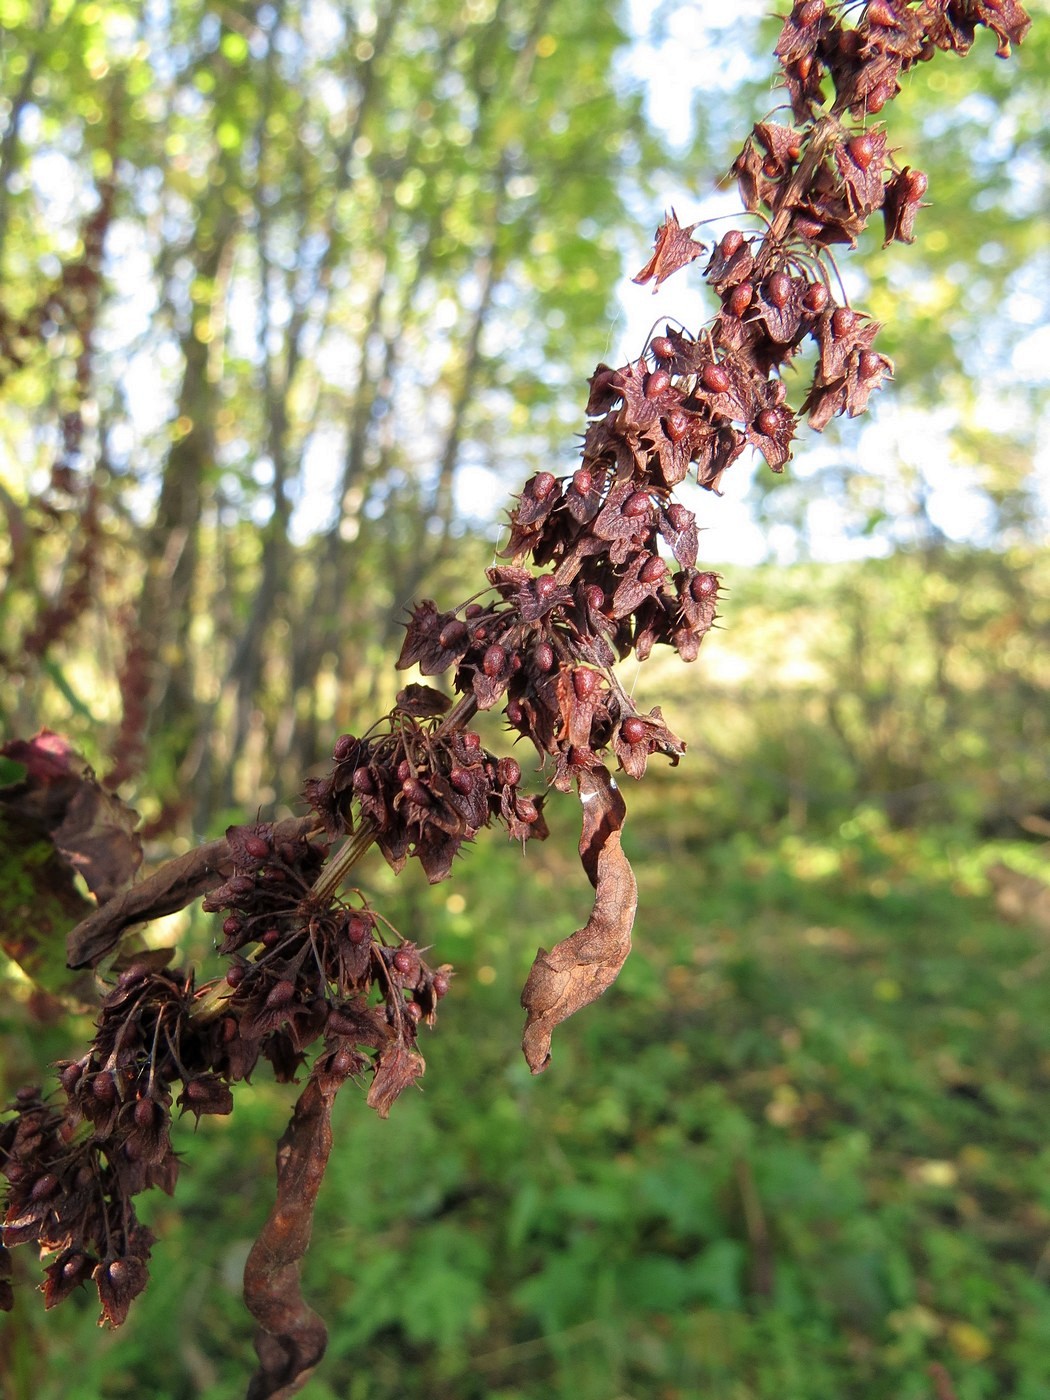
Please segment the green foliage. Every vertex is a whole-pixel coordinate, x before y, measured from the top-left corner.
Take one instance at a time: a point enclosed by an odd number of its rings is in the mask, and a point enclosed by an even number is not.
[[[517,987],[538,942],[549,943],[580,915],[556,847],[530,853],[528,882],[514,847],[493,846],[469,859],[443,905],[420,883],[389,893],[399,925],[454,959],[459,976],[429,1050],[425,1086],[380,1123],[345,1091],[306,1280],[332,1326],[330,1353],[305,1396],[612,1400],[615,1395],[725,1395],[751,1400],[928,1397],[930,1363],[943,1364],[960,1398],[1040,1397],[1050,1380],[1046,1359],[1050,1312],[1041,1257],[1050,1220],[1040,1102],[1046,1092],[1050,1042],[1041,1006],[1045,951],[1031,931],[1001,925],[983,894],[979,869],[997,853],[945,830],[895,834],[871,811],[824,840],[774,830],[659,861],[649,852],[682,811],[636,804],[629,830],[643,885],[638,945],[617,987],[564,1031],[552,1070],[532,1080],[518,1054]],[[81,1400],[143,1394],[234,1397],[250,1362],[237,1293],[244,1253],[266,1210],[272,1140],[288,1107],[286,1094],[264,1085],[240,1090],[235,1118],[182,1134],[186,1161],[176,1201],[152,1200],[156,1277],[120,1334],[95,1334],[93,1308],[74,1303],[43,1317],[23,1303],[13,1329],[47,1363],[29,1371],[35,1398]]]
[[[824,830],[850,817],[860,803],[874,803],[900,824],[934,820],[970,823],[1001,813],[1032,811],[1046,799],[1048,736],[1045,731],[1046,644],[1050,615],[1050,577],[1044,555],[1020,549],[1001,554],[941,549],[843,565],[804,565],[731,573],[721,632],[710,640],[700,664],[703,701],[698,705],[693,675],[663,671],[639,678],[644,694],[665,703],[672,724],[691,740],[690,768],[698,764],[700,793],[693,814],[704,813],[700,827],[681,830],[679,841],[703,840],[783,819]]]

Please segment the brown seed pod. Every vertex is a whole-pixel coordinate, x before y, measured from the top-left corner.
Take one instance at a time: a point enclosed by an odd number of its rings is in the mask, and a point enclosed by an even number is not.
[[[500,759],[497,765],[497,782],[502,786],[517,786],[521,779],[521,768],[517,761],[509,756]]]
[[[644,722],[639,717],[631,716],[623,721],[620,732],[623,739],[627,744],[634,745],[646,740],[647,728]]]
[[[783,271],[776,271],[768,280],[766,287],[766,294],[770,303],[778,309],[782,309],[787,303],[791,294],[791,277]]]
[[[600,683],[598,674],[593,670],[586,668],[578,668],[572,672],[573,689],[578,699],[585,700],[591,697],[598,688]]]
[[[666,435],[672,443],[678,443],[685,437],[689,430],[689,415],[679,407],[671,410],[663,420],[663,424]]]
[[[646,562],[639,571],[639,578],[641,582],[648,584],[654,583],[663,577],[667,572],[667,565],[663,559],[653,554]]]
[[[722,365],[715,363],[709,363],[704,366],[701,375],[701,381],[704,387],[714,393],[724,393],[730,388],[731,380],[729,375]]]
[[[744,281],[733,287],[728,299],[728,307],[732,315],[739,319],[752,303],[754,291],[752,282]]]
[[[507,651],[500,644],[494,644],[486,649],[482,662],[482,669],[485,675],[492,679],[499,676],[506,664],[507,658]]]

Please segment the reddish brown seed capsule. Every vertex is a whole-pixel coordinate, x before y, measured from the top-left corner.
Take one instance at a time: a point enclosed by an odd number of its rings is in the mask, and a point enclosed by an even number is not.
[[[152,1100],[148,1098],[140,1098],[136,1103],[134,1111],[134,1119],[139,1127],[147,1129],[153,1126],[155,1115],[155,1106]]]
[[[718,580],[716,575],[712,573],[701,573],[694,577],[690,584],[690,594],[698,603],[718,592]]]
[[[540,601],[545,601],[549,599],[557,589],[557,582],[552,574],[544,574],[536,578],[534,585],[535,592],[537,597]]]
[[[673,343],[668,337],[662,336],[658,336],[653,338],[650,344],[653,353],[658,359],[665,360],[673,360],[675,353],[675,348]]]
[[[674,530],[679,531],[685,530],[694,522],[695,518],[692,512],[679,503],[675,502],[668,507],[666,512],[668,520]]]
[[[782,172],[782,168],[779,162],[772,156],[767,156],[762,167],[763,175],[769,180],[775,180]]]
[[[62,1087],[68,1095],[73,1092],[82,1076],[84,1067],[81,1062],[73,1062],[62,1069],[59,1078]]]
[[[473,620],[481,616],[484,612],[483,606],[477,603],[470,603],[464,610],[464,616],[469,620]]]
[[[655,555],[650,557],[640,570],[639,575],[640,581],[647,584],[655,583],[667,573],[667,565],[663,559]]]
[[[432,980],[431,986],[435,999],[441,999],[448,993],[450,986],[450,979],[446,974],[440,973],[436,973]]]
[[[736,285],[732,290],[728,299],[728,307],[733,316],[740,318],[751,304],[753,299],[753,284],[747,280]]]
[[[849,335],[856,323],[856,314],[847,307],[839,307],[832,315],[832,332],[835,339],[841,339]]]
[[[883,367],[882,357],[876,352],[867,350],[860,353],[858,365],[860,376],[865,379],[869,379],[879,375]]]
[[[701,381],[704,387],[713,393],[723,393],[729,389],[731,382],[729,374],[720,364],[712,363],[704,366],[701,375]]]
[[[46,1200],[57,1192],[59,1184],[57,1176],[52,1173],[44,1173],[35,1182],[30,1192],[30,1198],[34,1201]]]
[[[556,486],[556,478],[549,472],[543,471],[536,474],[529,483],[533,499],[544,500],[549,496]]]
[[[375,783],[372,775],[367,766],[362,766],[355,769],[352,779],[352,786],[355,792],[366,795],[372,795],[375,790]]]
[[[251,892],[255,889],[255,881],[253,877],[245,875],[234,875],[227,883],[228,888],[233,895],[244,895]]]
[[[348,942],[359,946],[371,941],[372,935],[372,924],[368,918],[360,914],[353,914],[348,918],[346,931]]]
[[[403,976],[408,976],[415,970],[416,960],[410,951],[400,948],[394,955],[392,960],[395,970]]]
[[[407,799],[417,805],[424,806],[429,804],[430,799],[428,790],[417,778],[411,777],[404,780],[402,784],[402,791]]]
[[[527,796],[519,796],[515,803],[515,812],[519,820],[530,826],[538,819],[539,813],[534,800]]]
[[[907,180],[910,199],[915,200],[920,199],[926,193],[928,186],[928,178],[922,171],[913,170],[908,172]]]
[[[804,0],[796,6],[795,21],[800,28],[806,28],[817,22],[825,12],[825,5],[824,0]]]
[[[627,498],[622,508],[623,515],[629,518],[640,518],[650,513],[650,501],[646,492],[637,491]]]
[[[869,24],[874,24],[884,27],[897,27],[897,20],[892,8],[881,0],[869,0],[865,16]]]
[[[273,986],[266,999],[265,1006],[269,1009],[276,1009],[286,1006],[295,998],[295,983],[290,979],[282,979]]]
[[[871,136],[867,133],[863,133],[848,141],[848,151],[855,164],[863,170],[867,170],[874,157],[875,147]]]
[[[502,646],[495,644],[486,649],[482,663],[482,669],[485,675],[491,678],[498,677],[506,665],[507,657],[507,652]]]
[[[766,287],[766,294],[769,301],[775,308],[782,309],[787,303],[791,294],[791,277],[782,271],[778,271],[769,278]]]
[[[222,924],[222,932],[228,937],[232,937],[238,935],[241,931],[243,927],[242,920],[234,914],[226,918]]]
[[[92,1092],[94,1097],[101,1102],[112,1103],[117,1096],[117,1088],[111,1073],[103,1071],[96,1075],[92,1083]]]
[[[655,398],[666,392],[670,385],[670,376],[664,369],[657,369],[647,376],[645,383],[645,391],[646,397]]]
[[[350,756],[357,743],[353,736],[348,734],[344,734],[337,740],[333,750],[333,758],[335,762],[340,763],[345,762]]]
[[[743,242],[743,234],[737,229],[726,231],[720,243],[720,252],[724,258],[730,258],[739,249]]]
[[[447,649],[458,646],[465,638],[467,634],[466,625],[458,619],[453,619],[444,626],[439,634],[438,640],[441,647]]]
[[[414,769],[412,764],[406,757],[399,762],[397,767],[396,774],[399,781],[403,782],[410,777],[414,776]]]
[[[518,701],[514,700],[509,702],[505,709],[505,713],[509,724],[516,726],[520,726],[525,716],[523,708]]]
[[[259,940],[265,948],[273,948],[280,942],[282,936],[280,930],[272,928],[265,931]]]
[[[481,747],[481,739],[479,734],[475,731],[471,731],[467,730],[462,733],[462,740],[464,747],[468,750],[480,751]]]
[[[689,416],[684,410],[677,408],[671,410],[663,421],[664,430],[669,440],[673,443],[678,443],[685,437],[689,429]]]
[[[417,1001],[411,1000],[405,1003],[405,1010],[410,1019],[418,1023],[422,1018],[424,1014],[423,1008]]]
[[[599,585],[593,584],[587,587],[585,591],[585,595],[587,606],[593,611],[599,611],[604,607],[605,601],[605,592]]]
[[[497,767],[497,782],[502,786],[515,786],[521,781],[521,768],[516,760],[510,757],[500,758]]]
[[[545,673],[550,671],[554,667],[555,657],[553,648],[546,642],[540,642],[533,650],[533,661],[538,670]]]
[[[647,726],[640,718],[632,716],[624,720],[621,726],[621,735],[626,744],[635,745],[645,740],[647,733]]]
[[[473,778],[468,770],[460,767],[454,767],[449,773],[449,780],[452,787],[462,795],[468,795],[473,789]]]
[[[331,1073],[343,1078],[348,1077],[354,1070],[354,1057],[353,1052],[343,1047],[336,1051],[329,1062]]]
[[[599,685],[599,677],[595,671],[585,668],[579,668],[573,671],[572,679],[574,692],[579,700],[585,700],[593,696]]]
[[[593,481],[591,473],[585,469],[581,468],[574,473],[572,480],[572,486],[575,491],[581,495],[587,495],[591,490],[593,485]]]
[[[756,428],[763,436],[772,437],[776,433],[780,423],[779,416],[773,409],[766,408],[756,418]]]
[[[803,299],[804,308],[817,314],[825,308],[829,300],[829,293],[824,283],[815,283],[810,285]]]
[[[226,976],[226,981],[229,986],[234,989],[242,984],[247,974],[247,971],[243,964],[235,964],[228,969]]]

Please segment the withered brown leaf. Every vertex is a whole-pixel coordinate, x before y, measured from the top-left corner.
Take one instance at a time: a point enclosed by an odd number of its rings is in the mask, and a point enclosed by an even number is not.
[[[82,875],[89,889],[101,903],[132,883],[142,860],[141,842],[135,831],[140,816],[117,796],[102,789],[91,767],[62,736],[43,729],[29,741],[15,740],[4,744],[0,750],[4,756],[26,766],[26,778],[4,789],[3,800],[9,808],[16,804],[21,812],[47,828],[58,851],[72,869]]]
[[[247,1390],[247,1400],[284,1400],[300,1391],[325,1352],[328,1334],[322,1318],[304,1301],[301,1291],[301,1263],[310,1242],[314,1208],[332,1145],[331,1108],[340,1083],[330,1075],[311,1076],[296,1105],[290,1123],[279,1143],[277,1155],[277,1197],[267,1221],[249,1254],[244,1273],[244,1299],[257,1324],[255,1347],[260,1362]]]
[[[637,903],[637,888],[634,874],[621,846],[620,835],[626,813],[625,803],[606,767],[599,767],[580,773],[579,791],[584,816],[579,847],[581,861],[595,889],[595,901],[588,924],[549,950],[539,949],[522,993],[522,1004],[527,1013],[522,1048],[533,1074],[542,1072],[549,1063],[552,1030],[576,1011],[596,1000],[616,979],[628,955]]]
[[[651,258],[632,281],[643,286],[653,279],[655,292],[663,281],[704,253],[706,246],[693,240],[691,236],[696,224],[684,228],[679,224],[674,209],[658,229],[655,236],[655,249]]]

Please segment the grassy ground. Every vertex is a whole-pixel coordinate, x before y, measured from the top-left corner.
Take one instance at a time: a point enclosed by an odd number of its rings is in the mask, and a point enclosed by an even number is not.
[[[306,1400],[824,1400],[1043,1400],[1050,1391],[1050,1163],[1045,1108],[1050,1081],[1046,935],[999,922],[978,874],[994,853],[946,833],[893,834],[866,813],[821,840],[778,831],[711,844],[683,810],[678,780],[642,799],[628,831],[642,886],[636,949],[617,987],[556,1035],[554,1065],[532,1080],[518,1052],[518,991],[532,953],[582,922],[589,900],[574,860],[569,801],[560,842],[527,856],[492,839],[469,856],[448,886],[385,880],[376,900],[406,935],[431,943],[460,970],[428,1053],[426,1084],[381,1124],[347,1091],[307,1272],[308,1288],[331,1326],[331,1347]],[[234,1118],[182,1133],[186,1160],[177,1200],[151,1200],[146,1213],[159,1235],[152,1286],[121,1334],[97,1333],[88,1298],[43,1317],[30,1293],[35,1264],[23,1259],[20,1310],[8,1321],[11,1400],[238,1396],[250,1365],[250,1330],[237,1296],[239,1267],[270,1199],[273,1144],[287,1110],[287,1095],[261,1082],[240,1092]]]

